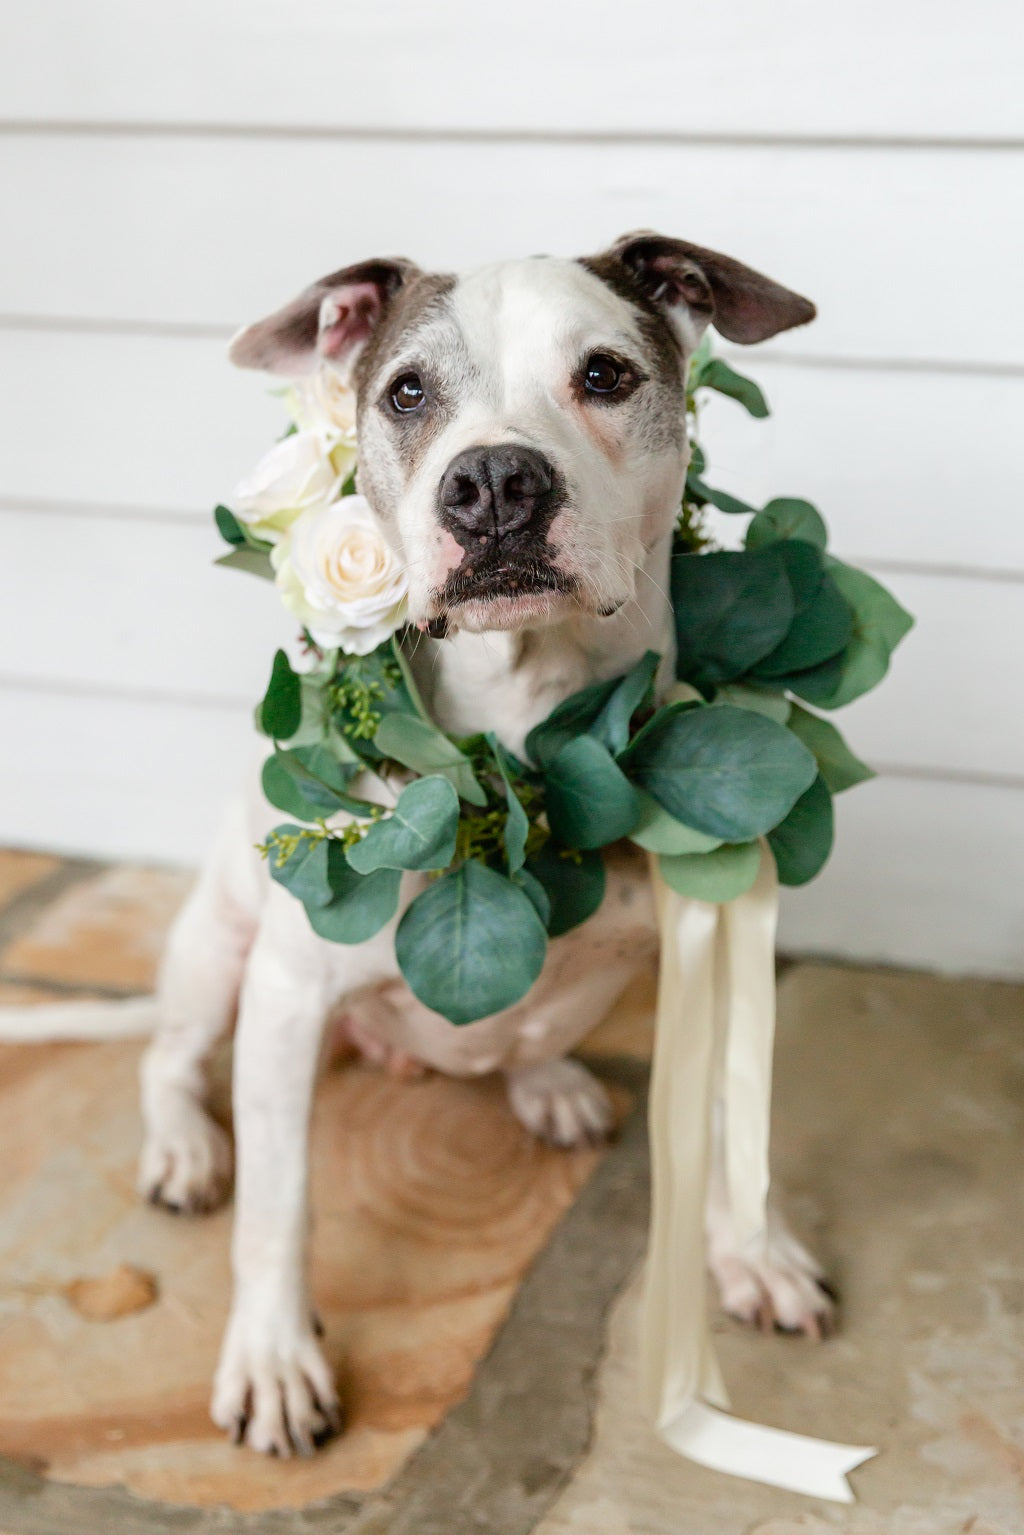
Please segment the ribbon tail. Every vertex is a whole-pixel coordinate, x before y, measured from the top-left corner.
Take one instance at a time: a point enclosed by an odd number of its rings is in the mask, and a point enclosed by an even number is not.
[[[710,1469],[810,1496],[848,1504],[856,1501],[846,1474],[877,1454],[874,1448],[838,1444],[739,1420],[695,1400],[670,1425],[660,1427],[661,1436],[674,1450]]]

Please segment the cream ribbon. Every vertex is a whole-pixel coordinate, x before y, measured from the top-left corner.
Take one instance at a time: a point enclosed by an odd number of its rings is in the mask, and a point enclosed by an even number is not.
[[[681,897],[666,885],[651,858],[661,934],[661,962],[650,1108],[652,1213],[641,1322],[641,1374],[644,1399],[662,1437],[674,1450],[711,1469],[845,1504],[855,1501],[845,1475],[877,1452],[869,1448],[835,1444],[738,1420],[723,1410],[729,1403],[713,1350],[705,1304],[705,1205],[708,1180],[712,1107],[719,1079],[724,1099],[727,1183],[740,1244],[755,1249],[765,1241],[772,1060],[775,1019],[775,940],[779,899],[774,859],[765,844],[758,877],[748,893],[722,905]]]

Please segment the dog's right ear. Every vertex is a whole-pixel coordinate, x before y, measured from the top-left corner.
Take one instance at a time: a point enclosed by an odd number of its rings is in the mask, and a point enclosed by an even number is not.
[[[228,356],[236,366],[292,376],[307,374],[322,360],[331,360],[348,374],[362,347],[404,284],[420,271],[413,262],[398,258],[370,260],[348,267],[315,282],[289,304],[273,314],[244,328],[232,339]]]

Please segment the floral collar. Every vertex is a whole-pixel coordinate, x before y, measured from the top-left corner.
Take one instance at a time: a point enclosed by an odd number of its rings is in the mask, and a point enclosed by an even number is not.
[[[442,732],[424,708],[402,648],[407,612],[405,575],[365,499],[355,493],[355,397],[326,366],[284,392],[290,429],[214,515],[230,551],[218,562],[270,577],[302,628],[306,665],[298,669],[278,650],[256,724],[275,744],[263,770],[263,793],[289,820],[273,830],[263,848],[272,876],[302,901],[314,932],[336,943],[362,943],[396,916],[403,871],[429,876],[397,924],[397,960],[414,995],[455,1025],[500,1012],[524,996],[542,968],[548,941],[584,921],[602,902],[605,880],[601,849],[625,837],[655,856],[666,884],[683,895],[723,903],[748,891],[769,848],[783,883],[803,884],[821,870],[833,843],[833,795],[873,775],[819,710],[835,710],[877,685],[913,620],[876,580],[828,555],[825,523],[810,502],[783,497],[757,510],[706,484],[704,455],[695,443],[670,564],[679,681],[666,701],[653,696],[658,656],[650,651],[626,675],[585,688],[558,706],[527,738],[525,760],[512,755],[492,734],[458,737]],[[768,412],[759,388],[702,347],[691,367],[688,409],[695,430],[699,391],[717,389],[761,417]],[[708,507],[749,518],[741,551],[712,549],[706,527]]]

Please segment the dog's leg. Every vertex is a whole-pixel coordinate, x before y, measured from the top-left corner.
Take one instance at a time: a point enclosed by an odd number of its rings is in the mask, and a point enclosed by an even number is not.
[[[235,1045],[234,1096],[237,1155],[236,1214],[233,1244],[234,1296],[214,1385],[211,1414],[217,1424],[256,1450],[286,1456],[294,1452],[311,1453],[317,1441],[340,1425],[333,1377],[316,1343],[307,1275],[308,1211],[308,1124],[328,1003],[326,961],[298,902],[275,888],[247,967]]]
[[[706,1218],[709,1267],[719,1287],[723,1309],[740,1320],[758,1325],[764,1331],[778,1330],[802,1334],[820,1340],[835,1331],[835,1305],[821,1266],[792,1233],[771,1194],[768,1201],[766,1238],[760,1254],[746,1253],[737,1245],[727,1186],[723,1111],[717,1103],[713,1123],[712,1152]]]
[[[158,984],[156,1033],[141,1063],[144,1140],[139,1169],[139,1188],[143,1196],[176,1212],[192,1213],[212,1209],[224,1200],[231,1185],[231,1140],[206,1111],[206,1063],[215,1043],[233,1024],[245,958],[255,930],[257,895],[246,886],[244,866],[235,866],[249,854],[239,812],[230,816],[210,861],[182,909],[169,936]]]

